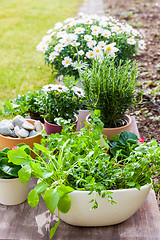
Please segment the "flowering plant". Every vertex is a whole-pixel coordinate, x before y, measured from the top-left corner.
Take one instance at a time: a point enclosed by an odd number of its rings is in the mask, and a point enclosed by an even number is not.
[[[126,23],[125,24],[121,23],[117,20],[112,17],[99,17],[95,15],[94,16],[90,15],[90,16],[81,15],[80,17],[74,18],[69,18],[61,22],[56,23],[53,29],[48,30],[48,34],[43,37],[41,42],[37,46],[37,51],[42,51],[45,55],[45,62],[53,68],[54,67],[58,71],[57,75],[74,75],[78,76],[78,71],[74,69],[74,64],[78,62],[86,63],[90,64],[93,58],[102,56],[104,52],[108,55],[114,57],[116,56],[117,61],[121,60],[131,59],[136,52],[138,48],[144,49],[145,45],[144,41],[140,40],[141,36],[139,32]]]
[[[46,93],[42,100],[42,104],[44,107],[45,116],[44,116],[47,121],[51,123],[55,123],[55,118],[59,118],[60,117],[64,119],[65,120],[71,120],[71,122],[74,122],[74,114],[78,113],[78,110],[81,108],[83,96],[83,92],[80,88],[73,86],[75,87],[69,87],[69,88],[63,85],[58,84],[60,85],[49,84],[42,87],[42,90]]]

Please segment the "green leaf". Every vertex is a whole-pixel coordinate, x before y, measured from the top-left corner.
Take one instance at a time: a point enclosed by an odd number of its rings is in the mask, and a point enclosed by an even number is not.
[[[127,142],[128,138],[129,140],[128,133],[127,131],[123,131],[122,133],[121,131],[119,138],[119,142],[123,145],[128,146]]]
[[[14,177],[18,177],[18,172],[21,168],[21,166],[14,165],[13,163],[8,163],[8,158],[1,158],[0,167],[3,172],[9,175]]]
[[[50,155],[50,151],[45,147],[37,143],[34,143],[34,147],[39,150],[46,154],[46,155]]]
[[[68,186],[66,186],[62,184],[62,185],[57,187],[57,189],[58,193],[59,191],[60,197],[63,197],[64,195],[74,191],[74,189],[72,187]]]
[[[52,214],[53,214],[58,204],[60,197],[60,196],[56,189],[48,189],[50,190],[46,190],[43,195],[43,198],[47,207],[51,213]]]
[[[9,163],[10,162],[11,162],[17,165],[25,165],[30,163],[32,158],[28,155],[27,154],[23,149],[19,148],[20,149],[15,149],[11,151],[8,152]]]
[[[31,169],[30,165],[26,165],[24,166],[19,170],[18,175],[21,182],[24,183],[29,181],[31,176]]]
[[[130,187],[134,187],[135,185],[135,183],[133,182],[127,182],[127,185]]]
[[[30,167],[31,165],[32,172],[35,177],[37,178],[41,177],[39,178],[43,178],[43,170],[41,168],[41,164],[37,163],[31,162]]]
[[[1,170],[1,167],[0,169],[0,179],[7,179],[11,178],[11,176],[5,173]]]
[[[28,202],[28,204],[32,207],[34,207],[38,205],[40,197],[37,193],[37,191],[35,191],[34,189],[30,191],[27,198]]]
[[[60,223],[60,218],[53,228],[50,229],[50,239],[54,236],[55,232],[57,229]]]
[[[43,179],[46,179],[52,176],[54,172],[53,171],[45,170],[43,173]]]
[[[65,195],[61,198],[60,199],[58,203],[58,207],[59,211],[63,213],[67,213],[69,210],[71,206],[71,197],[70,196],[66,194],[67,195]]]
[[[46,190],[49,185],[47,183],[41,182],[39,183],[38,183],[34,189],[37,193],[37,194],[41,194],[42,192]]]

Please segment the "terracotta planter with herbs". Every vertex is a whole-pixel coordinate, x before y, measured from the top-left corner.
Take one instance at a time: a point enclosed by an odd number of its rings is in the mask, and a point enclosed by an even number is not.
[[[129,115],[125,115],[125,117],[124,117],[126,121],[127,124],[123,126],[114,128],[104,128],[102,132],[103,134],[107,136],[108,139],[112,138],[114,135],[119,134],[123,131],[125,131],[130,132],[131,128],[132,120],[130,116]],[[90,120],[90,113],[86,118],[87,123],[90,124],[89,118]]]

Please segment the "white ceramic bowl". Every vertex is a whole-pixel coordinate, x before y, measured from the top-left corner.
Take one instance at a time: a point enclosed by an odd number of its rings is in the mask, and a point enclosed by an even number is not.
[[[107,198],[102,198],[95,192],[88,196],[89,191],[75,191],[69,194],[71,198],[71,207],[68,213],[64,214],[60,213],[60,218],[65,222],[72,225],[79,226],[104,226],[117,224],[122,222],[126,220],[134,214],[139,208],[142,204],[146,198],[150,190],[151,185],[143,185],[139,191],[135,188],[129,189],[116,190],[112,190],[113,194],[112,193],[113,200],[117,202],[116,204],[111,204]],[[89,203],[95,196],[98,203],[98,208],[91,210],[93,203]]]

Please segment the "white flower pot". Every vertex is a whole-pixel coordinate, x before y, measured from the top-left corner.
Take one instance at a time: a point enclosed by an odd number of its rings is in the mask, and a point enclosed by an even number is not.
[[[6,205],[16,205],[21,203],[25,201],[27,197],[29,190],[29,186],[30,182],[25,183],[21,183],[19,179],[20,178],[14,178],[12,179],[0,179],[0,203]]]
[[[89,110],[79,110],[78,112],[80,113],[76,116],[78,117],[77,130],[78,131],[85,126],[84,122],[83,124],[82,121],[86,121],[86,117],[90,114],[91,114],[91,111]]]
[[[60,213],[60,218],[65,222],[72,225],[79,226],[104,226],[117,224],[122,222],[126,220],[134,214],[139,208],[146,198],[152,185],[145,185],[139,190],[135,188],[118,190],[110,190],[113,192],[112,196],[113,200],[117,202],[116,204],[111,204],[108,200],[106,196],[106,198],[102,198],[95,192],[88,196],[89,191],[75,191],[69,194],[71,198],[71,207],[68,213],[64,214]],[[98,204],[98,208],[92,210],[93,203],[88,203],[96,197]]]

